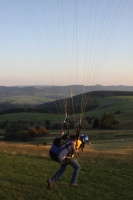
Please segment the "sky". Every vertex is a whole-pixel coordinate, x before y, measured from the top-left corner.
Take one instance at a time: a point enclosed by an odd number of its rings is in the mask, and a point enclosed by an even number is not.
[[[86,85],[93,85],[97,84],[106,85],[133,85],[133,32],[133,0],[11,0],[0,0],[0,86],[51,85],[71,85],[75,84]]]

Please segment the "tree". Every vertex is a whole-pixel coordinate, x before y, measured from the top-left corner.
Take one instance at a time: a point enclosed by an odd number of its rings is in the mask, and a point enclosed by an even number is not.
[[[94,119],[94,116],[92,117],[87,116],[86,119],[89,124],[92,124]]]
[[[34,127],[30,129],[29,130],[29,134],[31,137],[35,137],[38,136],[39,132],[38,134],[38,129],[37,131],[35,127]]]
[[[114,124],[115,125],[119,122],[117,121],[116,121],[113,114],[111,113],[107,114],[109,115],[104,114],[101,121],[101,128],[104,129],[110,129],[114,128]]]
[[[48,129],[49,130],[51,125],[50,121],[48,119],[45,121],[45,125],[46,129]]]
[[[45,135],[49,134],[49,132],[45,127],[41,127],[38,131],[40,136],[47,136]]]
[[[62,127],[60,123],[59,123],[54,123],[52,128],[55,130],[63,128]]]
[[[99,128],[99,122],[98,118],[95,118],[92,125],[93,128]]]

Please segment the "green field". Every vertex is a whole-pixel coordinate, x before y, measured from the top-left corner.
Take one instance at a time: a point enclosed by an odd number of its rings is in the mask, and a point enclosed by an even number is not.
[[[29,95],[24,95],[26,96],[22,95],[18,95],[20,96],[10,96],[2,98],[1,97],[1,101],[7,102],[11,102],[13,104],[21,104],[19,105],[27,104],[32,105],[41,104],[41,103],[53,101],[53,99],[51,98],[47,98],[43,95],[34,96],[33,94],[33,96]]]
[[[38,120],[38,121],[40,120],[44,120],[49,119],[53,121],[59,121],[60,119],[60,115],[54,114],[38,113],[33,113],[35,112],[31,113],[23,112],[21,113],[16,113],[6,114],[0,115],[0,121],[4,121],[8,120],[10,121],[14,120],[12,121],[23,120]]]
[[[69,183],[72,173],[72,169],[68,165],[68,168],[59,181],[55,184],[51,190],[47,189],[46,180],[50,178],[53,174],[59,167],[59,164],[51,160],[48,155],[49,146],[42,146],[10,144],[2,143],[3,149],[1,146],[0,151],[0,199],[5,200],[28,200],[44,200],[42,199],[51,200],[56,200],[61,199],[65,200],[69,199],[71,200],[75,199],[82,200],[82,199],[86,200],[90,199],[91,200],[129,200],[133,199],[133,195],[132,191],[133,185],[133,172],[132,168],[133,164],[133,145],[131,141],[130,142],[100,143],[90,145],[85,148],[84,152],[80,153],[80,155],[76,155],[76,159],[77,159],[81,166],[81,170],[79,176],[78,182],[80,185],[79,189],[69,187]]]
[[[131,96],[111,96],[109,97],[96,97],[96,99],[95,99],[99,105],[99,107],[86,113],[86,115],[90,115],[90,116],[94,115],[98,116],[102,116],[104,112],[110,112],[115,113],[116,111],[125,112],[130,111],[128,112],[133,112],[133,97]],[[22,113],[4,115],[0,115],[0,120],[7,119],[12,119],[12,118],[16,120],[19,118],[20,119],[24,119],[27,114],[27,119],[34,118],[38,118],[38,117],[43,119],[47,117],[45,116],[51,117],[56,116],[54,117],[59,118],[59,113],[58,115],[54,115],[43,113],[38,114],[33,112],[33,113],[26,113],[26,115]],[[90,99],[92,98],[94,97],[90,97]],[[30,101],[32,100],[30,99],[29,99]]]
[[[81,186],[77,189],[69,187],[69,183],[72,173],[70,165],[58,182],[53,186],[52,190],[47,189],[46,181],[48,180],[59,167],[59,164],[53,161],[49,157],[49,149],[54,137],[59,135],[59,131],[50,131],[50,135],[46,137],[35,138],[35,139],[27,143],[23,142],[19,143],[13,142],[0,142],[0,199],[5,200],[44,200],[42,199],[51,200],[56,200],[60,199],[65,200],[122,200],[133,200],[133,194],[132,190],[133,186],[133,121],[133,98],[127,97],[112,97],[108,98],[100,98],[98,99],[100,107],[95,110],[88,112],[86,116],[92,116],[101,117],[105,111],[106,113],[120,111],[120,114],[114,116],[119,123],[114,130],[99,130],[92,129],[90,125],[88,125],[88,129],[83,129],[82,132],[87,134],[90,138],[91,145],[86,145],[85,151],[75,156],[81,166],[78,182]],[[39,121],[48,119],[54,121],[62,121],[64,116],[39,113],[16,113],[12,114],[0,115],[0,122],[8,121],[29,120],[34,120]],[[0,130],[0,136],[4,135],[4,130]],[[43,144],[44,140],[47,144],[45,147]]]

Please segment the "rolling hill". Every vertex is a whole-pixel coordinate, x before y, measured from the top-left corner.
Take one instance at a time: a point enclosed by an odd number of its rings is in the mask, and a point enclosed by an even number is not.
[[[76,95],[72,97],[68,97],[67,99],[60,98],[60,99],[47,102],[38,104],[39,103],[32,105],[34,104],[14,104],[7,102],[1,102],[0,107],[0,113],[3,114],[10,113],[27,112],[31,112],[50,113],[66,113],[65,107],[69,108],[70,109],[66,111],[71,114],[74,112],[75,113],[80,113],[82,108],[83,107],[85,102],[85,107],[86,107],[85,111],[88,111],[93,110],[99,107],[107,107],[108,104],[117,103],[117,104],[122,102],[123,104],[123,98],[128,97],[133,97],[133,92],[131,91],[92,91],[94,92],[89,92],[82,94]],[[125,100],[128,101],[130,100]],[[130,103],[129,101],[128,104]]]
[[[32,105],[41,104],[47,102],[52,102],[50,101],[61,99],[67,96],[68,97],[77,95],[88,92],[97,91],[133,91],[133,86],[125,86],[121,85],[117,86],[106,86],[98,85],[88,86],[78,85],[75,85],[71,86],[14,86],[8,87],[4,86],[0,86],[0,104],[2,104],[0,107],[2,107],[8,104],[9,104],[8,107],[13,104],[18,105]]]

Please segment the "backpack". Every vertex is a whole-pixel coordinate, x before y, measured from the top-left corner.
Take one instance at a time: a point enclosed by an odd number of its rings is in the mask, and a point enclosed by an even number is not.
[[[70,140],[66,140],[68,141],[61,139],[63,138],[55,138],[49,152],[49,154],[51,158],[52,159],[57,162],[62,163],[63,159],[67,158],[68,157],[72,157],[74,156],[73,151],[71,146],[71,142]]]

